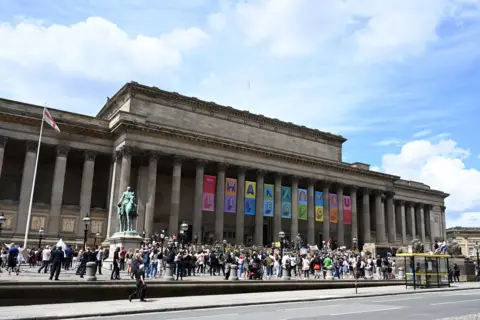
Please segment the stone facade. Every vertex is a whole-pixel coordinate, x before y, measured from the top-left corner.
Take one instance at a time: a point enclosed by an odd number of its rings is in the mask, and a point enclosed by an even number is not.
[[[108,101],[96,117],[92,117],[49,109],[61,130],[59,134],[46,127],[42,140],[30,227],[30,238],[35,239],[41,227],[47,242],[61,238],[70,243],[83,243],[83,219],[87,214],[93,219],[89,229],[89,243],[95,242],[95,233],[100,233],[103,241],[119,229],[116,207],[119,195],[129,186],[137,193],[139,217],[136,223],[140,234],[144,229],[147,236],[165,229],[170,234],[177,233],[183,220],[190,225],[188,236],[197,233],[202,241],[223,238],[235,243],[253,243],[259,245],[278,240],[278,232],[282,230],[291,238],[300,232],[310,244],[333,238],[341,245],[351,246],[352,238],[358,238],[359,244],[373,242],[381,246],[398,246],[417,236],[427,244],[433,239],[445,239],[445,214],[444,199],[449,195],[417,182],[402,180],[397,176],[370,171],[367,164],[342,162],[343,137],[261,116],[132,82],[125,85]],[[42,107],[0,98],[0,210],[7,218],[0,237],[20,242],[25,232]],[[257,216],[243,215],[243,187],[246,181],[256,181],[259,190],[265,183],[292,187],[292,219],[263,217],[263,193],[257,190]],[[201,212],[203,174],[218,176],[221,185],[226,177],[238,179],[237,214],[217,212]],[[327,221],[329,208],[325,207],[325,222],[315,222],[313,203],[313,191],[336,193],[340,200],[347,195],[352,196],[352,225],[334,224]],[[298,188],[308,189],[308,220],[298,220],[296,192]],[[223,187],[217,189],[216,200],[223,200]],[[343,206],[339,207],[339,222],[343,221]],[[216,208],[223,207],[219,201]]]

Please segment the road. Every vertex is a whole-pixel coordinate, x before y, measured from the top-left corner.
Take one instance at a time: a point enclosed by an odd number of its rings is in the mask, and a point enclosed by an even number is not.
[[[333,316],[339,319],[371,320],[372,318],[379,319],[419,319],[423,320],[436,319],[480,319],[480,289],[474,289],[467,291],[445,292],[433,292],[426,294],[417,294],[379,297],[343,299],[326,301],[294,303],[271,304],[267,305],[204,309],[199,310],[139,314],[105,317],[101,319],[123,319],[127,320],[132,319],[153,320],[220,320],[224,319],[235,320],[269,319],[298,320],[326,319]]]

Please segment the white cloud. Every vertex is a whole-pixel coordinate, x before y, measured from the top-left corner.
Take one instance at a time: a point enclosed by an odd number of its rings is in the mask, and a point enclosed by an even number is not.
[[[243,31],[248,42],[254,44],[266,42],[273,53],[279,56],[302,55],[311,53],[316,50],[323,49],[333,43],[349,43],[358,61],[388,60],[399,61],[411,57],[416,57],[423,54],[428,46],[438,40],[437,28],[444,19],[459,17],[473,17],[467,13],[478,12],[480,2],[472,3],[466,6],[463,0],[444,0],[426,1],[406,0],[400,1],[366,0],[345,0],[312,2],[307,0],[260,0],[262,1],[242,2],[234,7],[236,21]]]
[[[36,23],[23,22],[16,25],[6,24],[0,24],[0,42],[2,46],[0,53],[0,59],[9,64],[13,63],[25,68],[49,67],[54,66],[67,74],[105,80],[131,80],[139,75],[157,72],[165,68],[176,67],[181,64],[183,54],[202,45],[208,38],[207,34],[199,28],[177,29],[157,37],[150,37],[142,35],[131,37],[117,26],[111,22],[99,17],[91,17],[84,21],[69,26],[63,25],[55,25],[47,26]]]
[[[448,217],[448,211],[447,214],[446,220],[447,228],[458,227],[456,226],[467,227],[480,227],[480,211],[478,212],[468,212],[462,213],[459,217],[455,218],[452,218],[452,219]]]
[[[397,139],[387,139],[379,141],[374,144],[376,146],[386,146],[399,145],[403,142],[401,140]]]
[[[480,170],[466,168],[464,160],[470,156],[470,151],[462,148],[458,147],[456,142],[452,140],[442,140],[436,144],[426,140],[418,140],[406,143],[398,154],[387,154],[382,157],[382,171],[389,173],[399,175],[404,179],[420,181],[425,183],[436,189],[441,190],[450,194],[446,201],[447,210],[454,211],[462,211],[475,209],[480,207],[480,189],[477,184],[480,180]]]
[[[427,129],[420,131],[413,134],[414,139],[415,138],[418,138],[426,136],[432,133],[432,130],[428,129]]]

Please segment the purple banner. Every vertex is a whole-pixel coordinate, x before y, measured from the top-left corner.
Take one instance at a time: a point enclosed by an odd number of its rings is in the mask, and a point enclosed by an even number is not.
[[[237,180],[232,178],[226,178],[225,183],[225,197],[224,212],[232,213],[236,213],[236,207],[237,185]]]

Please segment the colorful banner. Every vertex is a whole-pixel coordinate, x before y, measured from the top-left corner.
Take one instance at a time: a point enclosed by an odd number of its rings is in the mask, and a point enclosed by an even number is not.
[[[353,224],[352,223],[352,204],[351,197],[349,196],[345,196],[343,197],[344,205],[344,215],[343,220],[344,224],[349,225]]]
[[[281,202],[282,206],[282,218],[289,219],[293,218],[292,217],[292,211],[291,188],[282,186],[281,190],[282,196]]]
[[[232,213],[236,213],[236,208],[237,186],[237,180],[232,178],[226,178],[225,181],[225,195],[224,212]]]
[[[324,202],[323,193],[321,192],[317,192],[316,190],[315,195],[315,221],[319,222],[323,222],[324,220]]]
[[[307,190],[305,189],[298,189],[298,219],[301,220],[307,220],[308,216],[308,203]]]
[[[245,184],[245,210],[244,210],[246,215],[255,215],[256,207],[256,182],[248,181],[246,181]]]
[[[202,200],[202,210],[205,211],[214,211],[215,197],[216,181],[216,177],[214,176],[204,175],[203,189]]]
[[[335,194],[329,194],[330,215],[330,223],[338,223],[338,210],[337,195]]]
[[[264,184],[264,216],[271,217],[275,216],[274,215],[274,194],[273,196],[274,189],[274,185],[270,184]]]

